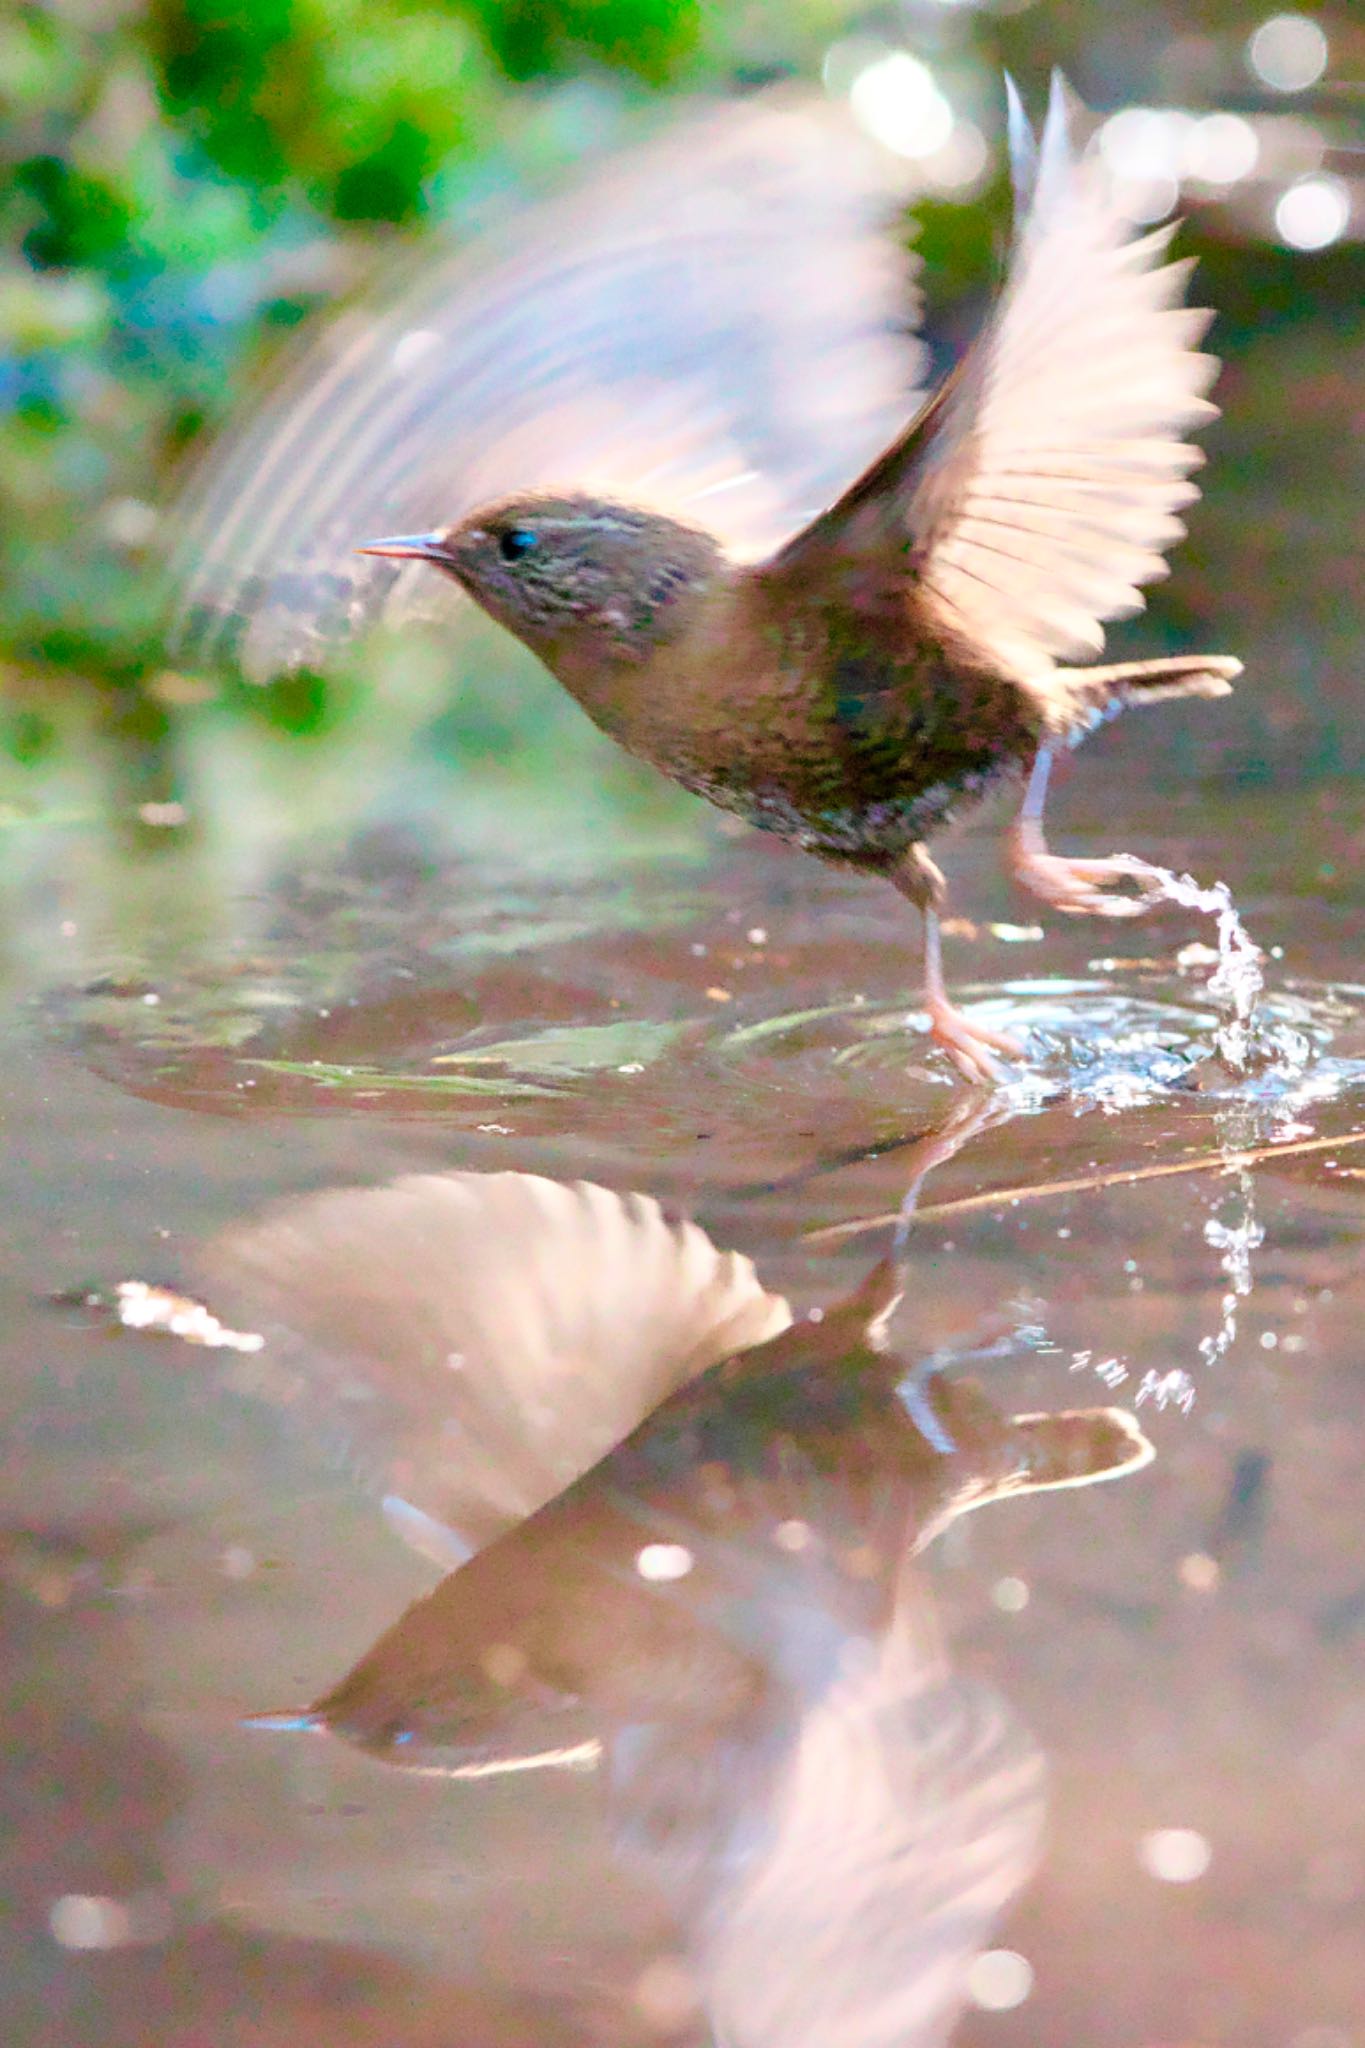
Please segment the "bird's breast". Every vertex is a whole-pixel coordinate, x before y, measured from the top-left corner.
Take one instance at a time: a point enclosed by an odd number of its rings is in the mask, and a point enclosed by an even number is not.
[[[772,618],[744,602],[742,590],[720,590],[680,636],[628,669],[563,680],[603,729],[681,784],[747,821],[828,858],[884,866],[1031,751],[1038,737],[1036,715],[1013,684],[971,671],[938,645],[887,641],[836,617]]]

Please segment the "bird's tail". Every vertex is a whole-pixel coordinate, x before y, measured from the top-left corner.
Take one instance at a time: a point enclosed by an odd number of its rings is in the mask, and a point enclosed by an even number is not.
[[[1127,707],[1184,697],[1218,698],[1230,693],[1233,679],[1242,672],[1243,663],[1235,657],[1211,656],[1179,656],[1053,671],[1048,681],[1078,735]]]

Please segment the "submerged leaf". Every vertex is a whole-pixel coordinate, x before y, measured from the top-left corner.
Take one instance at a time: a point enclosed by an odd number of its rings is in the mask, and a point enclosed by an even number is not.
[[[634,1062],[648,1063],[667,1051],[688,1029],[687,1023],[624,1019],[610,1024],[551,1028],[533,1036],[496,1042],[435,1056],[430,1064],[445,1069],[501,1064],[529,1073],[588,1072]]]
[[[243,1065],[274,1073],[312,1080],[329,1089],[351,1092],[427,1093],[457,1095],[480,1095],[498,1097],[549,1097],[561,1091],[516,1080],[459,1073],[439,1074],[415,1074],[357,1066],[343,1066],[320,1061],[257,1058],[243,1061]]]

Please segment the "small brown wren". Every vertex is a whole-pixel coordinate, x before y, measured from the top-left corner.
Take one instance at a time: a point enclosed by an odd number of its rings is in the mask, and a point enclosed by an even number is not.
[[[987,327],[943,388],[921,402],[915,264],[888,236],[885,167],[864,157],[833,104],[765,94],[697,112],[588,169],[576,185],[385,278],[326,330],[277,390],[199,464],[165,529],[173,543],[171,644],[182,661],[229,659],[252,681],[319,664],[355,633],[425,618],[447,632],[457,585],[535,652],[605,731],[690,789],[821,857],[886,875],[925,912],[927,1001],[936,1037],[970,1079],[991,1080],[1014,1047],[952,1009],[943,990],[937,934],[945,886],[925,844],[949,815],[1012,774],[1030,776],[1011,851],[1017,876],[1061,911],[1132,915],[1154,898],[1137,862],[1061,860],[1046,851],[1040,819],[1051,753],[1129,702],[1225,693],[1240,664],[1215,656],[1078,668],[1103,651],[1103,623],[1135,611],[1182,529],[1216,362],[1198,349],[1209,315],[1180,304],[1189,265],[1165,260],[1170,230],[1135,233],[1059,79],[1039,148],[1012,92],[1009,123],[1019,216],[1008,279]],[[367,558],[366,553],[429,560],[444,576]],[[367,531],[407,534],[354,552]]]
[[[1133,915],[1150,900],[1109,887],[1132,872],[1123,860],[1066,860],[1047,851],[1040,822],[1050,755],[1128,703],[1225,694],[1242,664],[1227,656],[1193,656],[1085,667],[1060,665],[1102,651],[1102,622],[1140,609],[1139,586],[1165,573],[1164,552],[1184,533],[1176,513],[1199,494],[1188,476],[1201,458],[1185,436],[1217,410],[1205,396],[1218,364],[1196,348],[1211,315],[1180,304],[1189,263],[1164,261],[1170,229],[1136,237],[1116,203],[1098,153],[1073,146],[1071,97],[1058,79],[1038,149],[1011,93],[1011,140],[1022,205],[1009,278],[988,326],[957,369],[892,444],[836,501],[766,560],[738,563],[705,531],[643,509],[577,494],[512,497],[436,532],[374,542],[361,552],[430,560],[536,654],[605,731],[692,791],[824,859],[887,876],[925,915],[925,989],[934,1035],[970,1080],[994,1081],[1018,1046],[956,1010],[943,988],[937,932],[945,885],[925,843],[951,813],[1011,772],[1033,769],[1011,853],[1021,883],[1063,912]]]

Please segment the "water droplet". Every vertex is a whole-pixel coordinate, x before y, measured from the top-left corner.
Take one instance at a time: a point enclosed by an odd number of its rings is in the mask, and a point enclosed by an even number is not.
[[[1151,1876],[1162,1882],[1181,1884],[1194,1882],[1205,1874],[1212,1860],[1212,1848],[1206,1837],[1194,1829],[1181,1827],[1152,1830],[1141,1838],[1138,1850],[1139,1861]]]
[[[1201,1593],[1213,1592],[1221,1579],[1221,1568],[1216,1560],[1204,1553],[1194,1552],[1182,1559],[1177,1569],[1180,1581],[1191,1591]]]
[[[480,1653],[479,1663],[492,1683],[505,1689],[510,1689],[524,1676],[529,1662],[525,1653],[512,1643],[494,1643]]]
[[[99,1895],[67,1894],[56,1899],[49,1910],[48,1925],[55,1942],[66,1949],[82,1951],[107,1951],[134,1944],[143,1944],[163,1940],[170,1929],[171,1917],[168,1902],[162,1893],[150,1890],[131,1894],[126,1899]]]
[[[679,1544],[656,1543],[644,1546],[636,1555],[635,1563],[637,1571],[642,1578],[652,1582],[672,1582],[686,1577],[694,1569],[695,1559],[693,1554],[686,1546]]]
[[[648,1964],[635,1981],[633,2000],[649,2026],[663,2035],[672,2035],[682,2030],[699,2013],[700,2001],[696,1980],[688,1965],[679,1957],[660,1956]]]
[[[953,130],[955,116],[926,65],[906,51],[894,50],[873,60],[855,76],[847,93],[854,116],[867,133],[894,153],[914,160],[931,156],[946,144]]]
[[[976,1958],[967,1976],[967,1991],[972,2003],[983,2011],[1007,2011],[1023,2003],[1031,1993],[1034,1982],[1034,1971],[1027,1959],[1017,1952],[1006,1949],[987,1950]]]
[[[403,334],[394,345],[390,357],[391,367],[400,374],[405,373],[428,355],[439,345],[440,337],[437,332],[427,329],[416,329]]]
[[[1134,1398],[1135,1406],[1142,1406],[1149,1400],[1153,1400],[1160,1412],[1173,1403],[1184,1413],[1188,1413],[1195,1401],[1195,1385],[1186,1372],[1177,1368],[1160,1375],[1153,1369],[1148,1369],[1139,1385]]]

